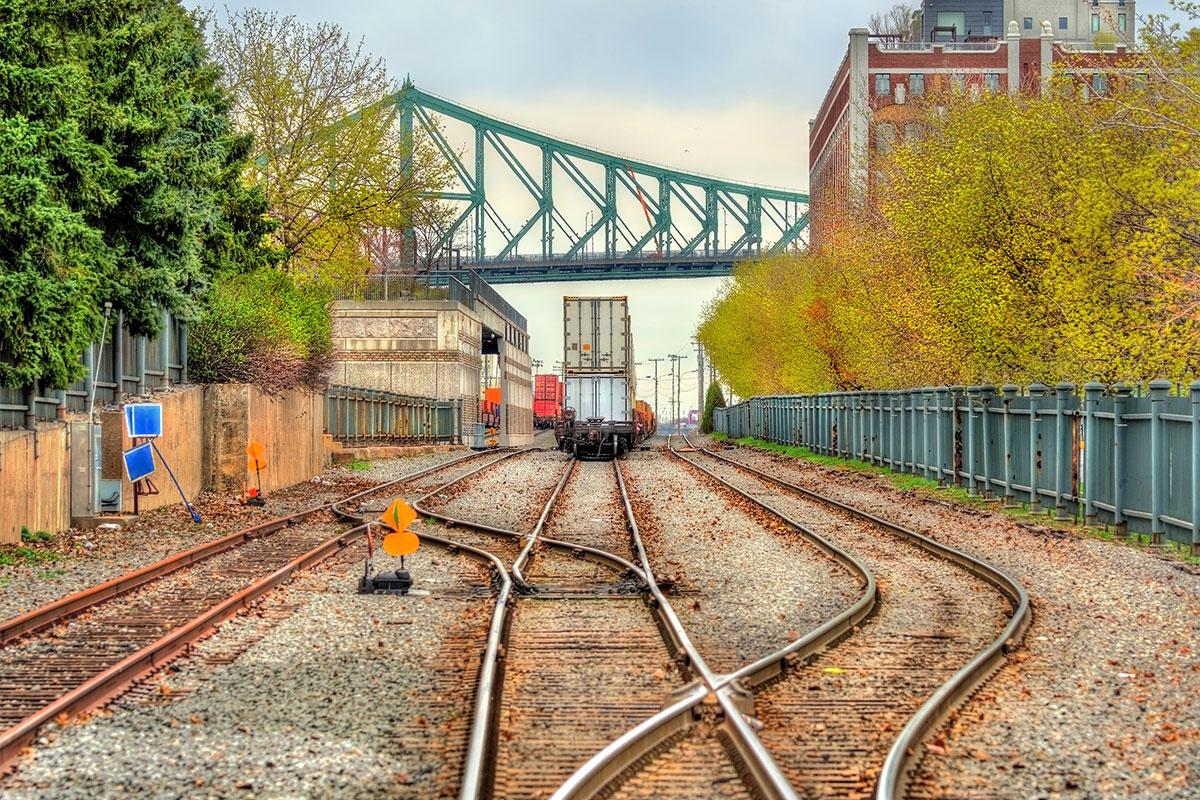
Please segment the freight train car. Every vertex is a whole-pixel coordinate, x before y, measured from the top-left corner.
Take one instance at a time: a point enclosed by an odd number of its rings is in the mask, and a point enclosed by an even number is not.
[[[635,412],[638,429],[638,437],[639,441],[643,441],[654,435],[656,431],[656,420],[654,412],[651,406],[646,401],[638,400],[635,405]]]
[[[559,448],[583,458],[603,458],[620,457],[639,443],[646,435],[644,424],[639,425],[635,396],[636,386],[632,338],[626,297],[569,297],[564,297],[564,336],[565,394],[562,420],[554,427]]]
[[[549,429],[554,427],[557,421],[562,415],[564,392],[564,385],[557,374],[539,374],[535,376],[533,405],[534,425],[535,429]]]

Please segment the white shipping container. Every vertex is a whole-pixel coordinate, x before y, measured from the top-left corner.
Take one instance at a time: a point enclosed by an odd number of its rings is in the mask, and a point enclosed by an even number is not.
[[[633,360],[627,298],[623,297],[564,297],[564,361],[567,371],[583,370],[628,371]]]
[[[565,407],[576,409],[576,421],[584,421],[590,417],[600,417],[606,420],[617,421],[628,421],[633,418],[630,411],[629,384],[624,375],[566,375]]]

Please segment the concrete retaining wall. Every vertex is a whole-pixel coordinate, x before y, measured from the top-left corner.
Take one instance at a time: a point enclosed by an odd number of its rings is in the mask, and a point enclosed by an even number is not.
[[[157,393],[146,401],[161,403],[163,410],[163,436],[154,441],[161,456],[155,458],[157,469],[151,480],[158,489],[158,494],[143,495],[138,498],[138,511],[145,512],[156,508],[182,503],[178,492],[162,462],[164,458],[190,500],[204,488],[204,429],[200,422],[204,404],[204,387],[194,386],[183,389]],[[134,487],[126,478],[121,453],[134,445],[126,433],[121,409],[100,412],[102,431],[102,476],[107,479],[122,479],[122,512],[131,514],[134,509]]]
[[[329,448],[323,434],[323,395],[297,389],[272,396],[246,385],[214,385],[155,393],[152,400],[163,405],[164,436],[155,443],[190,500],[205,488],[240,494],[253,477],[247,470],[246,446],[251,439],[264,443],[269,466],[261,473],[264,493],[309,480],[329,463]],[[38,424],[36,458],[33,430],[0,431],[0,529],[0,544],[19,543],[21,527],[58,532],[71,527],[73,504],[76,518],[90,517],[92,490],[90,424],[84,418]],[[133,445],[125,433],[122,410],[100,411],[101,432],[100,450],[102,479],[121,480],[122,493],[121,512],[133,513],[134,487],[125,477],[121,452]],[[152,479],[160,493],[138,497],[139,512],[180,504],[180,495],[159,458],[155,458],[158,468]]]
[[[320,473],[329,460],[323,438],[323,395],[301,390],[291,390],[270,396],[251,386],[231,384],[207,386],[203,414],[206,436],[205,472],[208,485],[220,491],[241,492],[245,485],[255,485],[255,477],[247,468],[246,446],[251,440],[264,443],[268,465],[261,473],[262,491],[269,492],[307,480]]]
[[[21,526],[27,526],[31,531],[42,530],[56,532],[66,529],[70,523],[70,452],[67,426],[62,422],[39,423],[36,434],[39,457],[35,457],[35,431],[0,431],[0,483],[4,488],[0,493],[0,544],[20,543]]]

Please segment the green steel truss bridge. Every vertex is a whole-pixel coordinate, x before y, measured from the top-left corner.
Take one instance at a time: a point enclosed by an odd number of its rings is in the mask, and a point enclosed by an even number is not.
[[[426,137],[453,167],[454,183],[438,195],[454,209],[449,226],[430,235],[426,247],[441,268],[474,270],[492,284],[560,280],[710,276],[730,274],[736,261],[804,247],[809,218],[807,193],[737,182],[685,172],[568,142],[495,118],[421,90],[407,80],[400,91],[380,102],[395,104],[403,132]],[[456,149],[447,133],[456,127],[469,144]],[[401,252],[416,253],[414,234],[408,230]]]

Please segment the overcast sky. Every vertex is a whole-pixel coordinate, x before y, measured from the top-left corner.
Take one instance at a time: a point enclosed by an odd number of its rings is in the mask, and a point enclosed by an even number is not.
[[[295,15],[303,21],[333,20],[383,58],[398,79],[409,73],[416,85],[494,116],[559,137],[645,160],[732,179],[800,189],[807,189],[807,128],[846,49],[848,29],[865,25],[870,14],[891,5],[887,0],[843,0],[833,3],[804,0],[687,0],[476,0],[261,0],[246,2],[232,1],[229,9],[253,6]],[[561,358],[562,294],[625,294],[631,297],[636,352],[639,359],[674,353],[695,355],[689,342],[700,310],[721,284],[716,278],[679,280],[507,285],[499,291],[529,318],[532,354],[549,365]],[[1136,4],[1138,15],[1167,11],[1167,0],[1142,0]],[[643,397],[649,397],[649,383],[642,383]]]

